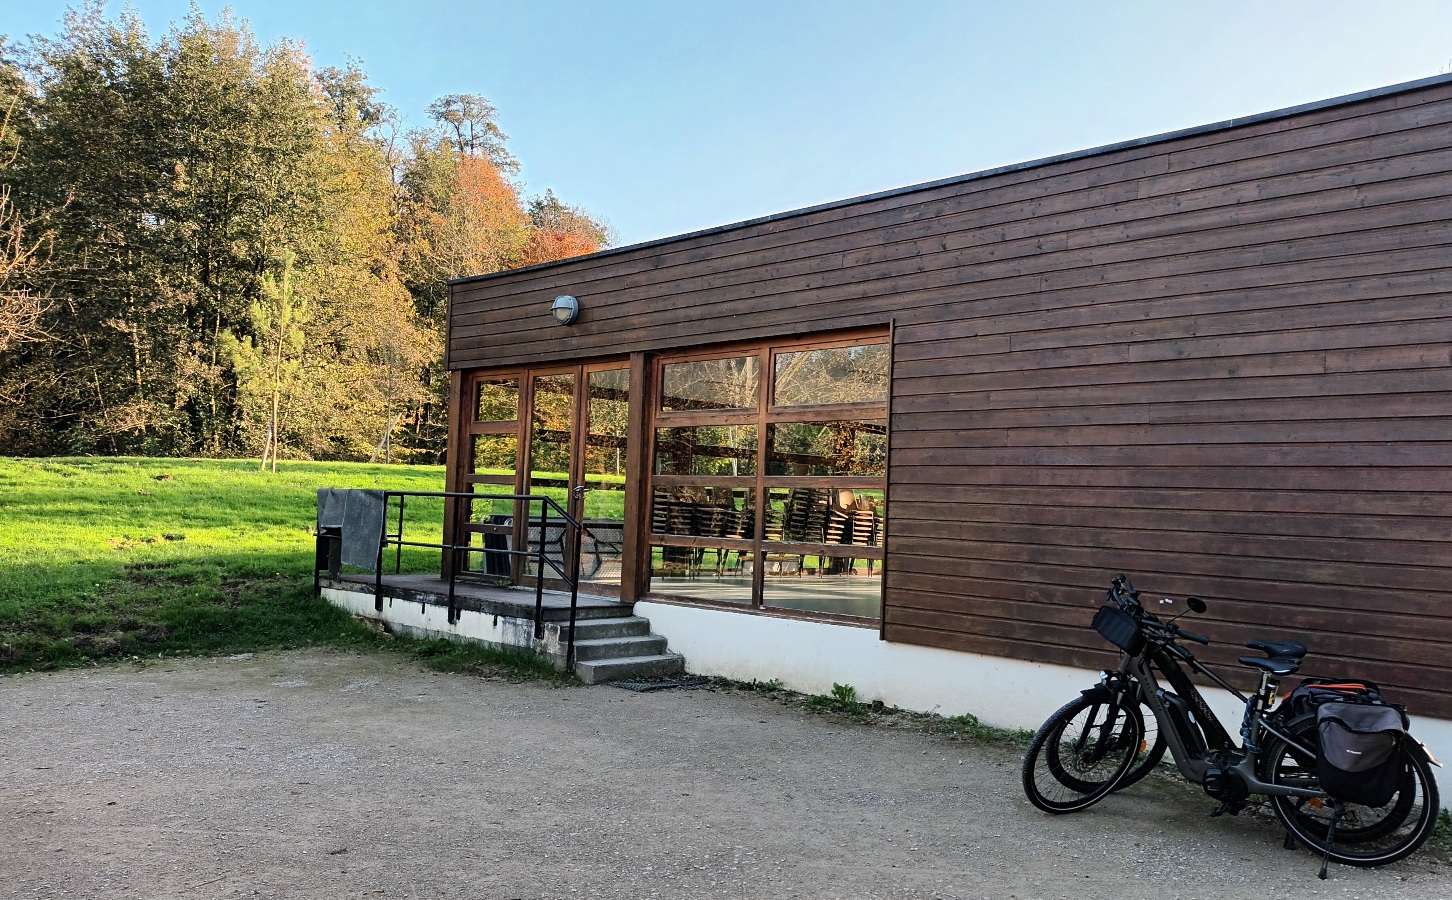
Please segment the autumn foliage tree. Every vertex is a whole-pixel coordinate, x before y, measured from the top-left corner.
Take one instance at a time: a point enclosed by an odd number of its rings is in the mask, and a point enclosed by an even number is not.
[[[109,20],[95,0],[69,16],[62,34],[10,50],[0,41],[0,112],[10,111],[0,135],[0,447],[9,453],[45,454],[71,452],[366,458],[381,447],[393,452],[395,432],[409,423],[397,456],[437,458],[445,432],[440,401],[446,280],[594,251],[609,239],[603,226],[552,195],[526,198],[493,106],[477,94],[448,95],[428,107],[433,126],[399,141],[397,119],[359,68],[316,70],[299,43],[260,47],[243,23],[194,13],[159,39],[152,39],[133,12]],[[279,326],[281,292],[294,318]]]
[[[406,281],[415,299],[420,318],[435,330],[437,344],[442,347],[448,281],[591,253],[603,248],[610,241],[609,228],[579,207],[562,203],[551,190],[526,200],[513,176],[519,168],[506,146],[507,137],[497,126],[495,108],[477,95],[449,95],[428,108],[436,127],[412,134],[412,150],[400,178],[403,200],[399,223]],[[416,441],[438,443],[440,423],[431,413],[445,404],[446,383],[440,356],[421,378],[433,393],[433,400],[417,408],[412,424]]]

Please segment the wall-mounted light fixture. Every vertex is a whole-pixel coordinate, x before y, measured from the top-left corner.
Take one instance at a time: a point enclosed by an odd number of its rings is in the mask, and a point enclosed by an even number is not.
[[[577,319],[580,309],[579,301],[575,297],[568,295],[562,295],[555,298],[551,307],[551,315],[559,325],[570,325]]]

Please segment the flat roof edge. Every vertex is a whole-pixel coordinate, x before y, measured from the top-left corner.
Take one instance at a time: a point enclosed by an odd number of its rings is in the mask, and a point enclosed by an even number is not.
[[[1452,82],[1452,73],[1449,73],[1226,120],[1060,154],[805,207],[605,250],[585,255],[503,271],[454,279],[447,282],[450,287],[560,267],[570,264],[622,254],[819,212],[995,176],[1198,135],[1211,133],[1400,93],[1408,92]]]

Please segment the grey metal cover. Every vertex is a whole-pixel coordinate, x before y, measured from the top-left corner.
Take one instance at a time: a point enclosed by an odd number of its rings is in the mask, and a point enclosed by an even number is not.
[[[346,496],[340,523],[342,530],[342,563],[372,572],[376,568],[384,524],[385,512],[384,492],[376,490],[349,490],[340,492]]]

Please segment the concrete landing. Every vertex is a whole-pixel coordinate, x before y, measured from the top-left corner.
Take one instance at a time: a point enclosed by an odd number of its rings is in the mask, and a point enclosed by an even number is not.
[[[558,669],[567,668],[570,631],[570,594],[547,590],[542,593],[543,634],[536,638],[535,625],[536,595],[534,589],[503,587],[459,580],[455,586],[456,622],[448,623],[448,582],[435,575],[385,575],[382,580],[383,610],[375,610],[375,582],[372,576],[346,575],[320,579],[320,593],[325,599],[355,615],[384,623],[389,629],[414,636],[473,641],[501,648],[526,650],[546,658]],[[632,615],[632,605],[614,598],[580,594],[576,601],[575,673],[586,683],[681,673],[686,669],[683,656],[667,651],[665,638],[651,634],[647,619]]]

